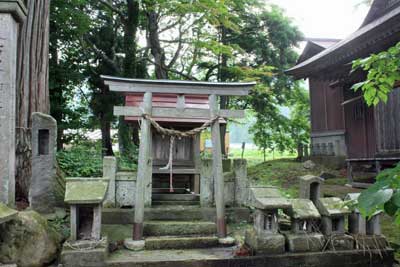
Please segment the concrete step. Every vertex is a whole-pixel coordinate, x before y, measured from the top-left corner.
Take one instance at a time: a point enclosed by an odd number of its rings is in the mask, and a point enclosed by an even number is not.
[[[189,221],[210,221],[214,222],[216,219],[216,209],[211,207],[183,206],[157,206],[159,207],[145,208],[145,220],[153,221],[154,220]],[[102,217],[103,224],[134,224],[134,209],[115,209],[117,208],[109,209],[103,209],[103,219]],[[237,223],[250,220],[250,210],[246,208],[227,208],[226,212],[230,222]]]
[[[197,194],[153,194],[152,196],[152,200],[155,201],[198,201],[200,200],[200,196]]]
[[[203,248],[218,247],[218,238],[214,236],[200,237],[184,237],[168,236],[166,237],[149,237],[145,239],[145,249],[148,250],[172,249],[186,249]]]
[[[200,204],[199,200],[188,200],[190,201],[184,200],[153,200],[152,203],[153,206],[172,206],[176,205],[187,206],[199,206]]]
[[[177,236],[200,235],[211,235],[215,234],[217,230],[216,228],[216,224],[212,222],[196,221],[146,221],[144,227],[144,236]]]

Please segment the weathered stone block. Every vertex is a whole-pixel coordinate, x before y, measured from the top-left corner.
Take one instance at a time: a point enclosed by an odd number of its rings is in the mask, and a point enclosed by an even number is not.
[[[333,235],[329,237],[327,237],[329,243],[328,248],[331,250],[350,250],[354,249],[354,239],[352,236],[346,235]]]
[[[247,205],[245,204],[248,199],[250,183],[248,178],[247,175],[247,161],[243,159],[234,159],[233,164],[233,170],[235,178],[235,199],[236,205],[241,206]]]
[[[104,206],[109,207],[115,207],[116,205],[116,179],[117,165],[117,161],[115,157],[104,157],[103,160],[103,178],[104,178],[109,180],[109,184],[105,201],[104,202]]]
[[[16,112],[16,82],[18,37],[19,27],[18,23],[13,16],[13,12],[5,7],[14,4],[0,2],[0,31],[0,117],[0,201],[12,207],[15,203],[15,152],[16,146],[15,142]]]
[[[310,233],[308,234],[286,234],[286,246],[290,252],[315,252],[322,251],[323,248],[325,244],[325,239],[323,235],[315,233],[315,234]]]
[[[57,123],[54,118],[48,115],[40,113],[32,113],[32,174],[29,195],[30,204],[32,209],[41,213],[52,213],[56,205],[55,188],[56,184],[56,157]]]
[[[388,242],[384,236],[370,236],[356,235],[358,236],[354,236],[355,244],[355,248],[360,250],[364,250],[387,249],[389,246]]]
[[[212,160],[206,159],[208,160],[203,160],[201,161],[200,170],[200,203],[202,207],[209,207],[213,206],[214,198],[214,181],[212,171]]]
[[[103,267],[107,266],[106,262],[108,255],[108,244],[107,237],[100,242],[98,241],[80,241],[72,242],[68,241],[64,244],[63,249],[61,255],[61,262],[64,267]]]
[[[256,254],[281,254],[285,252],[285,236],[278,234],[269,234],[265,233],[261,235],[257,234],[255,230],[251,229],[251,230],[246,231],[245,238],[245,243],[253,249]]]

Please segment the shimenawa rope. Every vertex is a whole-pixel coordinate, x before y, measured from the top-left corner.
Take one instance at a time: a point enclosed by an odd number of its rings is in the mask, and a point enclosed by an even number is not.
[[[173,185],[173,153],[175,141],[176,138],[192,137],[195,136],[212,125],[214,123],[221,117],[217,116],[207,121],[201,126],[197,128],[192,129],[188,131],[181,131],[173,129],[164,128],[159,124],[148,114],[142,114],[143,118],[148,120],[151,124],[156,130],[158,132],[164,136],[170,136],[170,142],[169,157],[168,164],[164,167],[159,170],[165,170],[169,169],[170,179],[170,192],[174,192]]]

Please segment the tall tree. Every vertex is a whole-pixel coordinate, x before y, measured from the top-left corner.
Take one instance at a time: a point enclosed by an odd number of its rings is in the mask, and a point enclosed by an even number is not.
[[[20,42],[18,72],[17,83],[18,87],[17,98],[17,120],[16,124],[17,128],[16,167],[16,188],[17,198],[28,198],[31,170],[31,113],[38,112],[49,113],[50,107],[49,100],[48,67],[49,35],[49,22],[50,0],[26,0],[28,12],[28,16],[22,27]]]

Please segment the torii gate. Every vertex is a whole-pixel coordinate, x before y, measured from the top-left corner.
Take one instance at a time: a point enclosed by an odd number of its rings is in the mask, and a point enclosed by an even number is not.
[[[131,79],[106,76],[101,76],[104,83],[112,91],[122,93],[126,95],[134,93],[144,93],[143,102],[141,107],[114,107],[114,116],[132,116],[141,118],[141,124],[139,152],[138,167],[136,189],[135,210],[133,236],[133,241],[139,241],[143,239],[143,233],[145,192],[146,180],[152,176],[152,167],[150,150],[152,141],[151,134],[151,124],[150,117],[179,119],[188,118],[196,119],[203,118],[208,118],[214,122],[211,124],[212,140],[212,144],[213,174],[215,182],[215,198],[217,218],[217,233],[219,238],[225,238],[227,234],[225,218],[224,187],[224,179],[223,175],[220,130],[220,121],[215,117],[228,118],[243,118],[245,114],[243,110],[220,110],[218,103],[218,96],[245,96],[249,94],[249,90],[254,87],[255,82],[243,83],[219,83],[184,81]],[[177,108],[165,107],[152,107],[152,100],[153,94],[177,94]],[[185,95],[199,95],[208,96],[209,100],[209,109],[189,108],[185,108]]]

